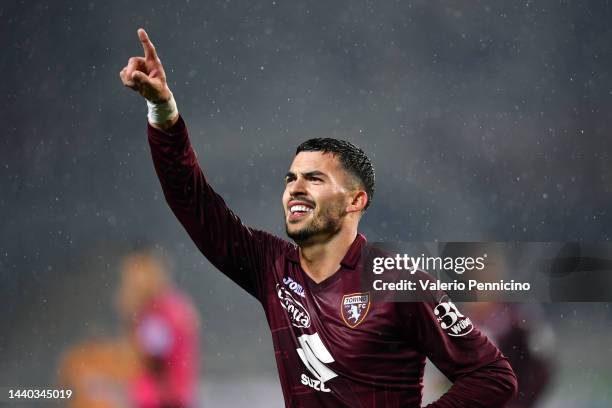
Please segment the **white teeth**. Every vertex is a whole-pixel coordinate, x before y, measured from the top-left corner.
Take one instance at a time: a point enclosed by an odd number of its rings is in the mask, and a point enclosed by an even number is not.
[[[304,205],[294,205],[290,207],[290,210],[292,213],[297,212],[312,212],[313,209],[308,207]]]

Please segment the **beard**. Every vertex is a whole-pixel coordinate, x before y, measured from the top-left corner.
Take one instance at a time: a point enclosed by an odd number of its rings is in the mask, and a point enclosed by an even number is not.
[[[285,217],[286,234],[300,246],[310,243],[318,236],[330,238],[337,234],[340,230],[342,226],[342,219],[347,213],[344,209],[342,203],[332,203],[327,208],[323,208],[320,214],[313,213],[312,219],[299,228],[292,230],[289,229],[289,224]]]

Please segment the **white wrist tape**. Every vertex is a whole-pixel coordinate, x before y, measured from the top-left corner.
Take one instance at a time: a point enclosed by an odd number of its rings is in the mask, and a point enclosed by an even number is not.
[[[171,97],[168,101],[161,103],[154,103],[148,100],[146,100],[148,108],[148,119],[151,124],[162,124],[166,122],[175,116],[178,112],[177,106],[174,98],[171,93]]]

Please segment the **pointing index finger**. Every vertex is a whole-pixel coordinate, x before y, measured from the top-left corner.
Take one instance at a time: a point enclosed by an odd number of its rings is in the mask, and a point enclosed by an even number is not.
[[[145,57],[147,59],[156,59],[157,57],[156,51],[155,48],[151,42],[145,30],[141,28],[139,29],[138,30],[138,36],[143,46]]]

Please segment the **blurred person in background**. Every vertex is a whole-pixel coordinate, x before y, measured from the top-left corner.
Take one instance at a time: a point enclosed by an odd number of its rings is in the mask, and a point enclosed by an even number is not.
[[[473,319],[479,326],[496,344],[508,358],[516,374],[518,383],[518,392],[514,399],[508,404],[508,408],[535,408],[551,384],[555,368],[552,356],[554,350],[555,336],[551,326],[546,320],[539,305],[534,303],[476,302],[467,304],[467,309]]]
[[[132,344],[139,359],[142,368],[138,376],[132,381],[128,396],[136,408],[187,408],[195,406],[198,380],[199,345],[198,340],[199,319],[196,311],[188,297],[175,288],[162,261],[150,251],[140,251],[127,256],[124,260],[121,272],[121,281],[117,299],[118,307]]]
[[[164,262],[150,250],[140,250],[130,254],[123,259],[115,304],[122,324],[122,331],[117,338],[101,339],[85,342],[72,347],[65,353],[60,364],[60,384],[74,391],[74,397],[68,401],[68,408],[190,408],[196,406],[199,353],[198,335],[199,319],[196,311],[188,297],[175,288],[171,281]]]

